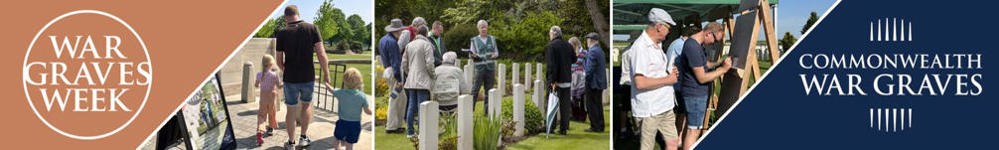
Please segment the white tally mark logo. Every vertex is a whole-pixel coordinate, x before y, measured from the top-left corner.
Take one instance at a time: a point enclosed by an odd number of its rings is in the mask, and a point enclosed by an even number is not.
[[[913,108],[887,107],[873,107],[869,109],[869,128],[874,129],[880,132],[894,133],[903,131],[912,128]],[[884,17],[869,21],[869,41],[878,42],[908,42],[913,40],[913,29],[912,22],[899,17]]]
[[[899,132],[912,127],[912,118],[913,112],[912,108],[869,108],[869,128],[875,128],[879,131],[884,132]]]
[[[869,41],[887,42],[908,41],[912,41],[913,38],[912,33],[912,22],[907,22],[904,18],[892,17],[886,17],[884,18],[880,18],[876,20],[872,20],[869,24],[870,24],[869,33]]]

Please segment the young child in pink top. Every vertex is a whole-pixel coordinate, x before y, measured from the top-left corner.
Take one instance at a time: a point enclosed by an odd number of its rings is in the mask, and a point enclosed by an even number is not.
[[[279,69],[276,65],[276,61],[272,55],[265,54],[262,59],[262,64],[261,62],[262,70],[257,75],[255,86],[259,88],[260,98],[257,119],[257,145],[263,145],[263,137],[272,135],[273,129],[278,126],[276,119],[276,105],[275,101],[277,97],[278,89],[283,88],[283,83],[278,75]],[[265,127],[264,125],[266,121],[267,125]]]

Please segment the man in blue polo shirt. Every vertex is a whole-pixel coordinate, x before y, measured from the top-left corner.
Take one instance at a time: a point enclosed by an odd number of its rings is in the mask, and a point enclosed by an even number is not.
[[[699,32],[692,35],[684,42],[683,51],[679,59],[678,66],[680,69],[681,74],[679,78],[680,82],[680,94],[683,98],[687,112],[687,125],[688,131],[684,139],[684,148],[690,149],[699,136],[703,125],[707,101],[709,94],[709,85],[720,76],[727,72],[731,67],[731,59],[727,58],[720,62],[707,62],[707,56],[703,45],[708,45],[723,41],[723,37],[724,33],[720,24],[715,22],[710,22]]]

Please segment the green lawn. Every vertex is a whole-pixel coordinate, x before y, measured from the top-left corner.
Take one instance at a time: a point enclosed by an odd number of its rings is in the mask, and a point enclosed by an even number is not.
[[[585,129],[589,128],[589,123],[578,122],[570,121],[570,129],[567,135],[565,136],[554,134],[546,138],[544,134],[539,134],[509,146],[506,148],[511,150],[528,149],[589,149],[600,150],[609,149],[610,145],[609,132],[613,130],[610,126],[610,106],[604,106],[604,119],[607,124],[603,133],[598,133],[584,132]]]
[[[405,134],[386,134],[384,126],[376,126],[375,135],[376,142],[375,149],[399,150],[413,150],[415,149],[410,140],[405,137]]]
[[[327,54],[328,56],[331,60],[342,59],[363,59],[367,60],[372,58],[372,52],[370,51],[364,51],[363,53],[359,54],[350,55],[344,54]]]
[[[610,145],[609,142],[610,138],[609,133],[612,129],[610,126],[610,106],[605,106],[604,113],[605,122],[607,123],[606,128],[604,133],[591,133],[583,131],[589,127],[589,124],[584,122],[570,122],[570,130],[567,136],[553,134],[546,138],[544,134],[537,134],[516,143],[508,144],[507,149],[609,149]],[[376,149],[410,150],[414,148],[412,142],[404,136],[405,134],[385,134],[384,125],[375,126]],[[387,107],[387,95],[385,96],[376,98],[376,107]],[[482,102],[476,103],[475,116],[481,118],[483,109]],[[509,79],[512,74],[510,60],[499,60],[500,63],[508,64],[507,76]],[[512,96],[507,96],[502,99],[506,101],[512,100]],[[508,80],[507,90],[512,90],[512,86]],[[467,59],[460,59],[463,64],[467,63]],[[525,96],[531,96],[528,91]]]
[[[510,144],[505,148],[510,149],[600,149],[609,149],[610,144],[609,131],[611,131],[610,122],[610,115],[609,106],[604,106],[604,117],[607,124],[604,133],[593,133],[583,131],[588,128],[590,124],[582,122],[570,122],[570,129],[567,136],[553,134],[546,138],[544,133],[534,135],[516,143]],[[404,136],[406,134],[386,134],[383,124],[375,127],[375,135],[376,141],[375,149],[411,150],[414,149],[412,142]],[[483,103],[476,102],[475,117],[482,117]],[[512,100],[512,97],[508,96],[503,98],[504,101]],[[530,95],[525,93],[525,97]]]
[[[364,92],[370,95],[374,93],[371,89],[373,86],[371,82],[373,78],[371,74],[373,69],[371,63],[365,64],[347,64],[347,68],[357,68],[361,72],[364,79]],[[365,53],[359,54],[347,55],[349,54],[327,54],[330,60],[338,60],[357,59],[361,59],[370,60],[372,55],[370,51],[366,51]],[[336,84],[340,84],[342,81],[342,76],[338,78]],[[317,74],[320,72],[318,64],[315,68]],[[332,65],[331,68],[332,70]]]

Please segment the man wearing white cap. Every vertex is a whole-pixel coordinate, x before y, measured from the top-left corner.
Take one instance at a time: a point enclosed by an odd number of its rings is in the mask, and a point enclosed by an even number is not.
[[[658,8],[652,8],[648,15],[649,23],[642,35],[633,43],[629,51],[634,51],[630,63],[632,83],[631,89],[632,95],[631,105],[634,117],[640,128],[641,138],[641,150],[651,150],[655,145],[655,138],[657,133],[662,135],[666,140],[666,148],[670,150],[676,150],[680,140],[675,125],[675,116],[672,110],[676,105],[676,101],[672,85],[677,82],[677,70],[671,64],[663,50],[661,43],[669,32],[671,26],[677,25],[667,12]]]

